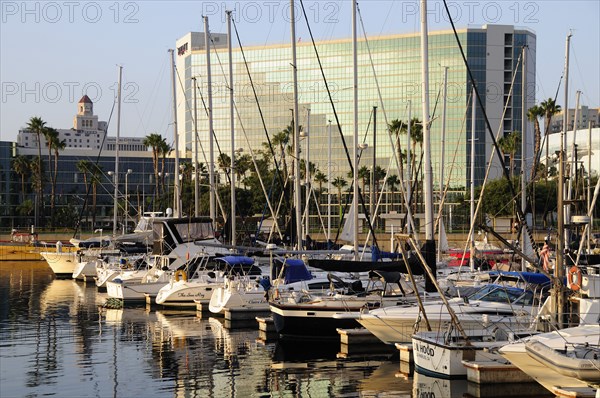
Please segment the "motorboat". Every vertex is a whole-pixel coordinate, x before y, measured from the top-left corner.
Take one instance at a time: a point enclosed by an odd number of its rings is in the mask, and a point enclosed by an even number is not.
[[[512,330],[522,330],[530,327],[540,309],[545,303],[550,282],[548,278],[542,274],[523,272],[498,272],[498,276],[494,282],[484,285],[476,292],[468,296],[449,299],[448,304],[459,319],[464,330],[479,330],[485,325],[493,325]],[[355,317],[360,324],[385,343],[390,344],[411,342],[416,329],[421,329],[425,327],[424,316],[420,308],[411,304],[405,304],[386,307],[354,314],[340,314],[339,317]],[[438,298],[433,301],[425,299],[423,309],[432,330],[445,330],[452,321],[452,317],[445,303]],[[505,278],[520,280],[525,283],[524,287],[513,286],[502,283]]]
[[[171,267],[168,256],[151,256],[147,262],[151,265],[140,279],[135,275],[124,273],[107,282],[106,287],[108,296],[114,298],[119,299],[126,303],[146,301],[147,297],[154,299],[161,288],[168,284],[176,270]]]
[[[203,305],[208,305],[214,291],[225,283],[225,278],[245,277],[248,282],[260,280],[262,272],[255,264],[253,258],[242,256],[235,256],[213,257],[205,253],[202,257],[198,257],[200,261],[195,270],[188,269],[190,273],[180,270],[176,272],[170,282],[159,290],[155,300],[156,304],[165,306],[194,307],[198,304]]]
[[[291,339],[339,339],[338,329],[356,328],[360,326],[356,321],[356,317],[346,317],[337,315],[349,313],[355,314],[369,309],[406,304],[414,304],[415,300],[414,292],[402,278],[399,273],[380,271],[369,274],[366,281],[357,278],[350,281],[341,279],[338,275],[328,274],[331,289],[324,294],[315,294],[308,291],[276,297],[269,303],[276,330],[281,337]]]
[[[279,297],[283,294],[302,291],[318,291],[323,290],[324,286],[316,275],[309,271],[303,260],[291,258],[275,258],[272,262],[270,277],[251,281],[248,277],[227,278],[223,286],[217,288],[213,293],[208,307],[211,313],[223,313],[227,310],[242,311],[269,311],[269,298],[274,297]],[[325,285],[329,286],[330,282],[328,280]]]
[[[536,330],[528,329],[517,331],[510,331],[498,325],[485,323],[481,329],[471,329],[465,330],[463,335],[457,328],[450,325],[446,330],[420,331],[412,336],[413,357],[416,371],[423,374],[440,378],[466,378],[468,369],[463,365],[463,361],[489,361],[498,359],[498,355],[495,351],[508,342],[522,337],[536,334]]]
[[[107,282],[111,281],[119,276],[127,275],[126,278],[132,281],[135,280],[141,281],[141,280],[147,272],[147,259],[146,255],[137,255],[139,256],[119,257],[111,257],[97,263],[95,282],[96,286],[101,289],[106,289],[107,285]]]
[[[596,323],[561,329],[546,333],[540,334],[505,345],[499,349],[500,354],[551,392],[556,393],[557,388],[563,389],[600,388],[600,324]]]

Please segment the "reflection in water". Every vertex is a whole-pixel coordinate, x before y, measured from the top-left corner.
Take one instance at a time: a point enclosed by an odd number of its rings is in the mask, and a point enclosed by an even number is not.
[[[95,286],[69,280],[55,280],[47,267],[21,264],[0,268],[0,397],[52,395],[56,396],[141,397],[235,397],[258,396],[289,397],[355,396],[411,396],[413,379],[397,377],[399,365],[384,358],[342,360],[335,357],[340,348],[337,344],[260,343],[258,328],[228,329],[221,318],[200,319],[192,312],[155,311],[142,307],[117,310],[101,308],[107,295],[98,292]]]

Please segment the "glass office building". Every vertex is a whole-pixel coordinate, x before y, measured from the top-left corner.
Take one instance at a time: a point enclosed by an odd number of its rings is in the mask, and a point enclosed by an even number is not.
[[[376,164],[398,176],[398,169],[391,160],[396,140],[385,127],[395,119],[407,121],[409,109],[412,116],[422,120],[420,34],[406,34],[372,38],[358,41],[358,98],[359,142],[369,144],[363,152],[360,165],[372,166],[374,151]],[[326,174],[331,163],[331,181],[338,175],[348,179],[349,166],[341,136],[351,151],[353,139],[353,70],[352,39],[316,42],[316,50],[310,42],[297,43],[297,58],[299,121],[309,138],[301,141],[302,159],[308,155],[319,171]],[[471,115],[471,82],[453,31],[433,31],[429,38],[430,92],[432,162],[434,177],[434,190],[438,190],[441,165],[441,150],[445,151],[445,180],[450,176],[450,186],[459,191],[469,186],[471,161],[475,163],[476,185],[481,183],[493,149],[481,108],[476,110],[476,157],[470,159]],[[235,148],[262,149],[269,133],[270,138],[291,124],[293,103],[293,80],[290,43],[240,48],[234,37],[233,51],[233,89],[236,108],[235,125]],[[495,136],[521,130],[521,68],[517,67],[523,46],[527,46],[527,87],[535,87],[536,35],[531,31],[504,25],[486,25],[482,27],[459,29],[458,36],[482,98],[488,119]],[[206,54],[203,33],[190,32],[177,41],[176,64],[183,88],[178,85],[178,118],[180,150],[185,147],[187,157],[192,157],[194,149],[194,103],[193,76],[197,80],[198,128],[200,141],[199,162],[208,163],[207,81]],[[229,61],[226,35],[212,33],[211,58],[214,128],[220,150],[230,155]],[[441,144],[443,67],[448,67],[448,89],[445,146]],[[498,177],[502,171],[495,158],[492,163],[491,177]],[[527,109],[535,103],[534,90],[530,89],[526,99]],[[532,147],[533,129],[529,126],[527,146]],[[401,136],[402,151],[407,147],[407,137]],[[415,151],[420,160],[420,148],[417,143]],[[375,125],[373,108],[377,107]],[[323,68],[321,73],[317,52]]]

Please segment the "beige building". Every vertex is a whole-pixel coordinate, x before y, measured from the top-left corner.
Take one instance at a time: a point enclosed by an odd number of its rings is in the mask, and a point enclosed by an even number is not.
[[[73,127],[69,129],[57,129],[59,134],[58,139],[66,143],[66,148],[73,148],[91,150],[97,150],[102,149],[112,151],[116,150],[116,137],[107,136],[108,123],[104,121],[99,121],[93,110],[93,103],[86,94],[79,101],[77,105],[77,113],[73,119]],[[36,133],[30,131],[25,127],[18,132],[17,139],[17,146],[23,148],[38,148],[38,138]],[[143,143],[144,138],[134,137],[120,137],[119,142],[119,150],[124,151],[146,151],[147,147]],[[46,140],[42,135],[41,140],[42,147],[46,147]]]
[[[600,108],[590,108],[587,106],[581,106],[578,112],[577,119],[577,129],[584,129],[589,128],[589,123],[591,122],[593,128],[600,127]],[[563,127],[563,112],[560,112],[551,119],[551,132],[560,132]],[[568,131],[573,130],[575,125],[575,108],[568,109]]]

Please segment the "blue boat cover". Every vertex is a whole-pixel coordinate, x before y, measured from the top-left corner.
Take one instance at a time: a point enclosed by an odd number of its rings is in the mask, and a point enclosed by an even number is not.
[[[387,258],[390,259],[397,259],[401,257],[399,253],[388,252],[382,251],[376,246],[371,246],[371,253],[372,261],[376,262],[377,261],[381,259]]]
[[[298,259],[288,259],[285,261],[284,280],[286,284],[301,281],[307,280],[311,280],[313,277],[302,260]]]
[[[223,257],[219,257],[215,258],[215,260],[219,260],[224,262],[231,266],[240,265],[244,266],[245,265],[249,266],[254,264],[254,259],[249,257],[241,256],[225,256]]]
[[[529,283],[541,285],[545,284],[550,283],[550,279],[545,275],[541,273],[530,272],[508,271],[490,271],[490,277],[494,278],[499,276],[514,279],[519,279]]]

